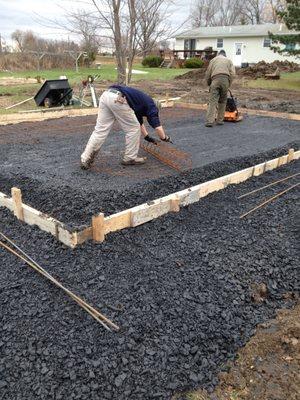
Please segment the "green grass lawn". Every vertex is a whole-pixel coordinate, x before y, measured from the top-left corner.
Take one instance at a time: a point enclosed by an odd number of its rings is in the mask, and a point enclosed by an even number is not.
[[[100,75],[98,82],[102,80],[115,82],[117,78],[117,72],[114,64],[103,64],[100,69],[80,68],[79,73],[71,69],[57,69],[37,71],[22,71],[10,73],[6,72],[0,72],[0,78],[6,77],[27,78],[34,78],[39,76],[45,79],[56,79],[63,75],[67,76],[72,87],[76,91],[76,87],[78,88],[82,80],[89,75]],[[10,110],[4,110],[5,106],[17,103],[35,95],[41,86],[41,83],[34,83],[6,86],[2,86],[0,80],[0,114],[16,112],[36,108],[35,104],[33,100],[20,106],[14,108]],[[280,80],[276,81],[270,81],[261,79],[245,81],[244,85],[252,88],[263,88],[271,90],[276,90],[280,89],[300,91],[300,72],[282,74]],[[157,80],[166,81],[172,79],[176,76],[186,73],[190,69],[174,69],[146,68],[139,64],[135,64],[133,68],[139,70],[149,72],[146,74],[134,74],[132,78],[132,82],[143,80]]]
[[[97,82],[101,83],[101,80],[116,82],[117,78],[117,72],[114,65],[110,64],[103,64],[100,69],[84,68],[80,68],[78,73],[73,69],[57,69],[37,71],[38,70],[28,71],[20,71],[11,73],[5,72],[0,72],[0,78],[8,77],[23,78],[35,78],[39,76],[44,79],[58,79],[60,75],[65,75],[69,80],[71,87],[75,88],[81,84],[81,81],[89,75],[100,76]],[[33,83],[7,86],[2,86],[0,81],[0,96],[6,95],[5,98],[5,104],[10,105],[15,104],[28,98],[35,95],[41,86],[41,83],[31,84]],[[176,76],[186,73],[189,69],[172,69],[150,68],[146,68],[139,64],[135,64],[133,68],[147,72],[147,74],[132,74],[132,82],[143,80],[168,80],[172,79]],[[10,110],[5,110],[3,106],[0,109],[0,114],[4,114],[10,112],[17,112],[20,110],[25,110],[32,109],[36,107],[33,100],[20,106],[18,106]]]
[[[276,90],[280,89],[287,90],[291,90],[300,91],[300,71],[292,73],[282,73],[280,79],[278,80],[266,80],[262,78],[255,80],[250,80],[246,82],[246,86],[253,88],[261,88],[271,90]]]
[[[78,74],[75,70],[69,69],[57,69],[37,71],[22,71],[10,73],[6,72],[0,72],[0,78],[10,76],[12,77],[33,78],[40,76],[45,79],[57,79],[59,76],[64,75],[68,78],[71,84],[77,83],[81,80],[89,75],[100,75],[100,79],[114,81],[117,79],[117,72],[114,65],[104,64],[101,69],[85,68],[80,68]],[[148,72],[147,74],[133,75],[132,81],[135,81],[143,79],[152,80],[156,79],[167,80],[171,79],[178,75],[183,74],[190,70],[186,69],[172,69],[150,68],[144,68],[141,64],[137,64],[132,68]]]

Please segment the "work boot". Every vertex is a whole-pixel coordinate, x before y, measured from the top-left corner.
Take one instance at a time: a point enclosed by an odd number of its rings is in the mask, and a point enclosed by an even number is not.
[[[146,162],[146,158],[142,157],[136,157],[135,159],[125,160],[123,159],[121,163],[121,164],[126,166],[131,165],[140,165],[145,163]]]
[[[207,127],[213,127],[213,123],[206,122],[205,125]]]
[[[90,169],[92,164],[93,164],[95,158],[99,151],[93,151],[90,156],[86,161],[82,161],[81,159],[81,163],[80,166],[82,170],[86,170]]]

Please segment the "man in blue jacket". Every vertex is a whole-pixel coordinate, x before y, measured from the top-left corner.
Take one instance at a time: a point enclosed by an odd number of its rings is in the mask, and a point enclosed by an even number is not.
[[[170,142],[170,137],[166,135],[160,122],[158,104],[149,96],[143,92],[134,88],[120,85],[113,85],[101,95],[99,103],[99,111],[96,125],[92,134],[81,157],[81,168],[86,170],[90,168],[96,156],[112,128],[116,120],[125,134],[125,151],[122,163],[124,165],[137,165],[145,163],[145,158],[138,157],[138,153],[140,144],[140,134],[144,134],[144,139],[149,142],[156,143],[158,142],[149,135],[143,121],[145,116],[149,124],[155,130],[161,141]]]

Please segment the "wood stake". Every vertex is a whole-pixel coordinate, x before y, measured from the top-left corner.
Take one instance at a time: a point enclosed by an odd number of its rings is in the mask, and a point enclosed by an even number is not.
[[[287,161],[288,163],[292,161],[294,157],[294,149],[292,148],[290,149],[289,149],[288,153],[288,157]]]
[[[14,186],[11,190],[11,194],[13,202],[14,215],[20,220],[24,221],[24,216],[22,204],[22,194],[20,189],[15,187]]]
[[[262,207],[282,195],[294,188],[300,185],[300,183],[298,183],[281,192],[264,201],[264,202],[258,205],[252,209],[245,213],[240,216],[240,220],[241,219],[258,209]]]
[[[5,108],[5,110],[7,110],[15,107],[31,100],[35,98],[33,97],[31,97],[27,99],[12,105]]]
[[[98,214],[100,215],[94,216],[92,218],[92,236],[94,241],[99,242],[103,242],[105,239],[105,232],[104,228],[105,228],[104,214],[102,213]]]

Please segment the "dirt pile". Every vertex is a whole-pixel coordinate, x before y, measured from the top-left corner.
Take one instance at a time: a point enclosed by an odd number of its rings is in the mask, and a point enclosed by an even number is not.
[[[281,72],[295,72],[300,70],[300,66],[296,63],[288,61],[287,60],[283,61],[276,60],[275,62],[269,63],[262,61],[252,66],[246,68],[242,68],[237,71],[238,75],[240,75],[254,79],[260,78],[265,76],[265,74],[270,74],[275,72],[278,67]]]
[[[200,68],[198,69],[192,70],[182,75],[180,75],[174,78],[176,80],[184,80],[197,81],[204,78],[206,70],[206,68]]]
[[[292,310],[282,310],[278,313],[277,318],[261,325],[256,334],[244,348],[239,352],[238,359],[230,365],[230,371],[221,373],[219,377],[220,383],[213,393],[209,394],[205,391],[199,391],[195,393],[195,398],[191,392],[189,399],[194,398],[205,400],[211,400],[215,399],[224,400],[236,398],[240,400],[250,400],[254,398],[258,400],[275,399],[295,400],[299,393],[299,387],[300,383],[298,373],[300,365],[300,325],[299,321],[300,313],[300,303]]]

